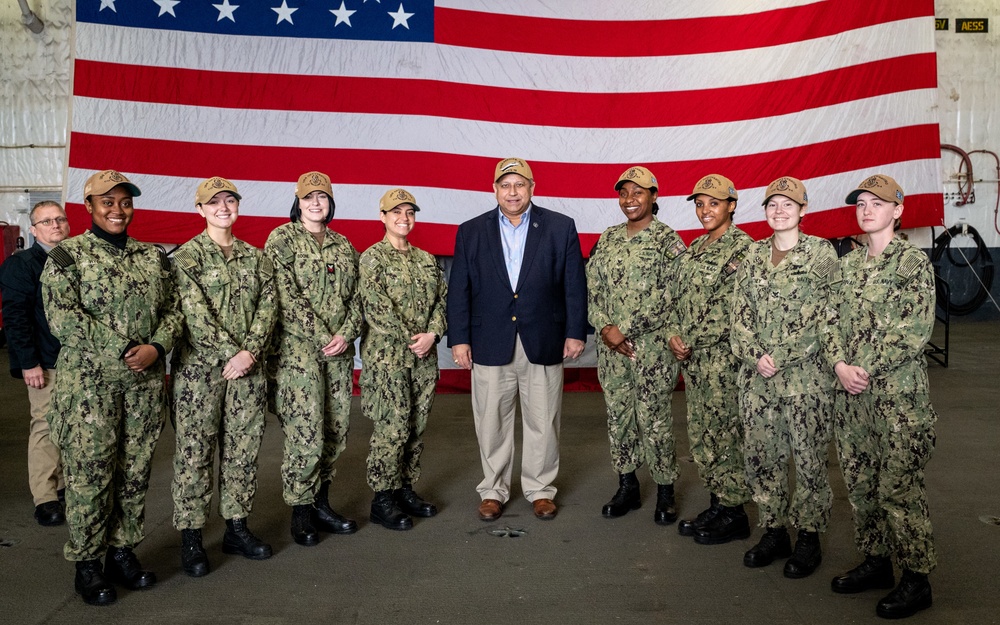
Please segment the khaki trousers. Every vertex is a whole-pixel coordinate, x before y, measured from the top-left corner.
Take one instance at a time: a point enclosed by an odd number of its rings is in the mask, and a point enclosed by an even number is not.
[[[63,472],[58,449],[50,438],[50,430],[46,415],[48,411],[52,392],[56,378],[56,370],[45,369],[43,373],[44,377],[44,385],[42,389],[37,389],[27,386],[30,408],[30,420],[28,444],[28,481],[35,505],[57,500],[57,491],[65,487]]]
[[[538,365],[529,363],[518,336],[513,361],[507,365],[497,366],[474,365],[472,371],[472,405],[484,476],[477,489],[481,499],[495,499],[505,504],[510,498],[510,486],[515,449],[514,426],[516,399],[520,397],[523,437],[521,472],[522,493],[530,501],[555,498],[556,489],[552,484],[558,474],[559,464],[558,442],[560,425],[563,381],[563,365]]]

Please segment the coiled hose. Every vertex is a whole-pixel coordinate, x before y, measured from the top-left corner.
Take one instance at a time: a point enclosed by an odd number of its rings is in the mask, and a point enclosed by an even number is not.
[[[940,262],[943,256],[947,256],[952,265],[959,267],[968,267],[975,271],[971,264],[980,261],[982,268],[978,291],[968,301],[960,303],[950,303],[950,313],[956,315],[967,315],[977,310],[986,300],[992,287],[994,278],[994,268],[993,261],[988,248],[976,229],[965,224],[958,224],[947,230],[935,239],[931,257],[932,262],[936,264]],[[972,256],[967,261],[964,256],[956,259],[951,249],[951,244],[955,237],[967,234],[972,237],[976,247]],[[945,301],[946,296],[943,285],[936,281],[936,292],[939,303]]]

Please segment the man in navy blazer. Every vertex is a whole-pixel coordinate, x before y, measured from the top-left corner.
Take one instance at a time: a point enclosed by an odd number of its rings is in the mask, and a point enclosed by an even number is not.
[[[534,181],[529,164],[517,157],[498,162],[493,179],[498,207],[459,225],[448,293],[448,334],[455,364],[472,371],[472,403],[484,477],[477,490],[481,498],[479,517],[487,522],[500,518],[504,504],[509,500],[514,448],[514,421],[516,398],[520,396],[523,436],[521,476],[522,491],[539,519],[552,519],[556,513],[554,480],[559,466],[558,440],[561,409],[564,359],[578,357],[583,351],[586,332],[586,280],[578,236],[573,219],[531,203]]]

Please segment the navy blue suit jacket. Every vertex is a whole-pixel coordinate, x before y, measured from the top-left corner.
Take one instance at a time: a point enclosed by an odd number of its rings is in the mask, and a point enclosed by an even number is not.
[[[574,221],[566,216],[532,204],[530,210],[530,223],[516,292],[512,291],[504,260],[499,224],[499,206],[460,225],[457,233],[454,261],[450,275],[447,308],[449,345],[470,344],[474,363],[489,366],[507,365],[514,359],[515,336],[519,335],[528,360],[541,366],[562,363],[565,338],[585,340],[587,299],[584,265]]]

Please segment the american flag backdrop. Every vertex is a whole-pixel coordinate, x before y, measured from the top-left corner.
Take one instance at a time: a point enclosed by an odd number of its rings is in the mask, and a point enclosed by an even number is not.
[[[337,210],[333,226],[362,250],[383,236],[376,205],[384,190],[399,185],[412,191],[423,209],[411,241],[435,254],[451,255],[457,224],[495,205],[491,187],[494,164],[507,155],[527,158],[536,174],[535,201],[575,218],[586,251],[606,227],[622,220],[612,186],[627,165],[646,164],[660,179],[660,217],[689,240],[701,232],[691,204],[684,199],[701,176],[718,172],[734,180],[741,195],[736,221],[757,238],[767,234],[760,205],[766,185],[782,174],[805,180],[811,200],[803,230],[826,237],[856,232],[853,209],[844,207],[843,198],[869,172],[893,175],[907,192],[904,228],[942,223],[932,0],[508,0],[77,0],[71,133],[67,185],[68,208],[76,233],[90,224],[82,205],[82,184],[92,171],[113,167],[127,173],[143,190],[130,234],[144,240],[179,244],[205,227],[193,207],[195,186],[215,174],[234,180],[244,198],[236,235],[259,246],[272,228],[287,221],[296,178],[314,168],[332,176]]]

